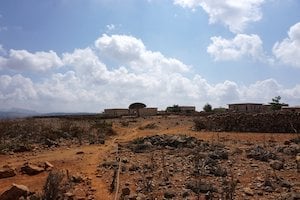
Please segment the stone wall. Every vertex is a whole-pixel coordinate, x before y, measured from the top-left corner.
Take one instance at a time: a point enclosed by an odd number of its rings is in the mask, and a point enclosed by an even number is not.
[[[195,121],[195,129],[198,130],[220,131],[243,132],[252,132],[287,133],[300,133],[300,113],[294,112],[277,112],[255,113],[233,113],[227,112],[223,113],[211,114],[212,115],[198,117]]]

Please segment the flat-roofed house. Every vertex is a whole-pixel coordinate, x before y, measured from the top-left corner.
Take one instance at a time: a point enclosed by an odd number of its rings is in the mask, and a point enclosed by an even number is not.
[[[185,113],[192,113],[196,111],[196,107],[194,106],[179,106],[179,108],[180,112]]]
[[[153,116],[157,115],[158,109],[156,108],[149,108],[151,107],[147,108],[148,107],[139,109],[139,115],[142,116]]]
[[[129,109],[117,108],[113,108],[111,109],[104,109],[104,114],[110,117],[119,117],[127,115],[129,115]]]
[[[235,103],[233,104],[228,104],[229,110],[229,111],[242,112],[261,112],[265,110],[265,109],[262,103]]]

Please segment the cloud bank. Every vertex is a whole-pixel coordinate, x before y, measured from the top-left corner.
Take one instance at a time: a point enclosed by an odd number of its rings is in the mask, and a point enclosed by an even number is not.
[[[67,112],[72,111],[99,112],[108,107],[126,107],[131,103],[137,101],[143,102],[150,106],[157,106],[161,108],[174,104],[189,105],[196,105],[199,111],[207,101],[215,107],[224,106],[228,103],[243,101],[267,102],[276,95],[282,95],[287,102],[294,103],[300,100],[300,84],[290,88],[285,88],[273,79],[262,80],[247,86],[239,84],[229,80],[219,83],[213,84],[200,75],[193,73],[193,67],[187,65],[175,58],[167,57],[161,53],[147,49],[142,40],[129,35],[109,35],[103,34],[91,46],[58,55],[54,51],[44,52],[29,52],[25,50],[8,50],[9,54],[0,56],[0,72],[5,75],[0,75],[0,99],[1,105],[0,109],[12,107],[20,107],[32,109],[42,112],[59,111]],[[232,41],[225,41],[220,38],[214,38],[214,46],[210,51],[215,53],[215,59],[223,59],[226,54],[237,60],[243,56],[252,56],[261,51],[259,38],[254,35],[250,36],[240,35]],[[251,45],[245,42],[248,38],[254,40],[258,45]],[[38,80],[28,72],[34,73],[41,72]],[[253,53],[244,53],[249,51]]]

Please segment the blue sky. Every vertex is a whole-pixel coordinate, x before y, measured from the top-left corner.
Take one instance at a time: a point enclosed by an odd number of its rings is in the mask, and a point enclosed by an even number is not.
[[[141,101],[150,106],[157,106],[162,109],[169,105],[177,104],[186,105],[196,105],[199,111],[207,101],[214,107],[225,106],[229,103],[238,102],[256,102],[267,103],[275,96],[280,95],[284,101],[293,105],[300,105],[300,1],[294,0],[172,0],[2,0],[0,5],[0,109],[19,107],[45,112],[76,112],[81,111],[92,112],[99,111],[109,107],[126,107],[132,102]]]

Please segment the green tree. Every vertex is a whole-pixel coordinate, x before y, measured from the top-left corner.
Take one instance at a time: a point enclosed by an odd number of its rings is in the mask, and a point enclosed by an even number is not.
[[[208,103],[204,105],[203,110],[206,112],[211,112],[212,110],[212,106]]]
[[[268,103],[271,105],[271,110],[281,110],[282,106],[288,106],[288,104],[282,103],[280,102],[281,98],[281,96],[277,96],[273,98],[272,97],[272,102]]]

